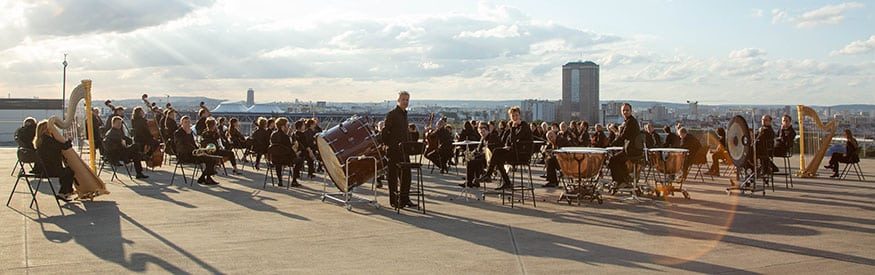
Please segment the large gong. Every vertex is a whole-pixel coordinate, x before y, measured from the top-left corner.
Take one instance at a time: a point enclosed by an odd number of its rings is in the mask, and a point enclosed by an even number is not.
[[[731,119],[728,128],[727,126],[726,136],[727,150],[733,162],[736,167],[749,167],[752,156],[752,141],[750,129],[745,119],[741,116],[736,116]]]

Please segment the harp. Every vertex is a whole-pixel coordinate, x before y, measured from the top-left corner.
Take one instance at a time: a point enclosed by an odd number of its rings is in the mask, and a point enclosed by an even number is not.
[[[826,124],[822,122],[817,112],[810,107],[802,105],[797,105],[797,109],[799,132],[800,160],[800,169],[796,175],[800,177],[815,177],[819,166],[826,152],[829,148],[832,140],[836,132],[837,126],[836,121],[832,121]]]

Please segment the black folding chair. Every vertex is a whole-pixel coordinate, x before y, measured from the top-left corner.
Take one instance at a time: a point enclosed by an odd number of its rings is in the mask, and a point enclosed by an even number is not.
[[[841,179],[845,179],[850,172],[850,171],[852,167],[855,172],[855,173],[860,181],[865,181],[865,178],[862,172],[862,169],[859,163],[860,161],[858,157],[854,157],[850,162],[845,162],[845,166],[842,171],[841,178]]]
[[[514,157],[506,163],[512,166],[512,169],[510,177],[511,181],[511,188],[504,189],[501,190],[502,204],[505,204],[506,198],[509,196],[511,207],[513,208],[519,192],[520,202],[525,205],[525,200],[526,192],[530,192],[531,197],[534,207],[536,207],[536,201],[534,193],[534,187],[531,166],[531,160],[534,149],[534,143],[531,141],[527,141],[523,142],[519,142],[514,148]],[[528,185],[527,185],[524,177],[526,172],[528,175]],[[519,181],[515,181],[519,175]],[[506,193],[509,189],[510,193]]]
[[[17,186],[21,179],[24,179],[28,187],[31,198],[30,207],[36,204],[38,210],[39,208],[36,198],[40,186],[43,179],[47,180],[53,195],[61,213],[63,216],[63,210],[57,197],[57,193],[53,186],[51,179],[52,177],[48,176],[45,166],[36,151],[33,149],[19,147],[17,151],[19,173],[18,173],[17,178],[7,201],[7,207],[10,204],[12,197],[15,193]],[[36,168],[40,170],[35,173],[26,170],[25,164],[30,164],[31,168]],[[35,189],[32,186],[31,179],[37,179],[37,185]]]

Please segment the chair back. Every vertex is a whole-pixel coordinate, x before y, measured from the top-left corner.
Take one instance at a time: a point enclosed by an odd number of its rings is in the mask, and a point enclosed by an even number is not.
[[[402,142],[401,147],[402,154],[406,156],[415,158],[410,162],[416,163],[420,163],[426,149],[426,146],[424,142],[414,141],[408,141],[406,142]]]
[[[36,150],[28,148],[23,147],[19,147],[17,151],[17,159],[23,163],[36,164],[39,160],[39,156]]]
[[[510,164],[514,165],[523,164],[527,164],[531,161],[534,150],[534,145],[533,141],[520,141],[513,147],[514,151],[515,158]]]

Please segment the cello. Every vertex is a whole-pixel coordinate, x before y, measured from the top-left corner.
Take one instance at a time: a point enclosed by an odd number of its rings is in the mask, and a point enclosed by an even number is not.
[[[148,102],[148,94],[143,94],[142,99],[148,109],[153,112],[153,119],[147,119],[146,123],[153,139],[159,141],[158,146],[146,160],[147,167],[153,168],[156,167],[160,167],[164,161],[164,145],[163,140],[158,124],[159,116],[163,116],[160,109],[156,105],[154,102]],[[144,148],[147,153],[151,148]]]
[[[439,142],[438,137],[434,134],[437,130],[433,128],[433,124],[435,115],[434,113],[430,113],[425,127],[426,127],[424,135],[424,139],[426,146],[425,155],[427,155],[434,151],[436,151],[439,147]]]

